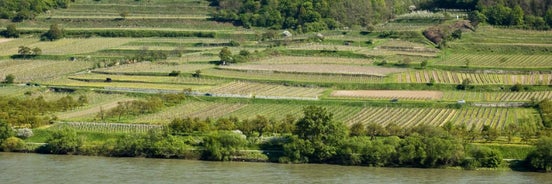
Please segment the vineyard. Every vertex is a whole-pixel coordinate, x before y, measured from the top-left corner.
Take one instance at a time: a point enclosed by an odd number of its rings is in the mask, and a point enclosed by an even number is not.
[[[107,89],[107,90],[112,89],[122,89],[122,91],[126,91],[123,89],[136,89],[136,92],[142,91],[170,91],[170,93],[179,93],[183,92],[183,90],[187,89],[191,89],[195,91],[200,91],[207,90],[212,88],[212,86],[193,85],[183,84],[164,84],[150,83],[128,82],[88,82],[76,80],[66,79],[61,79],[49,82],[48,84],[53,86],[72,87],[86,88]]]
[[[246,106],[245,104],[220,103],[206,102],[189,102],[181,105],[175,106],[158,113],[152,114],[148,114],[137,117],[133,122],[145,123],[162,124],[168,123],[175,118],[183,118],[187,117],[198,118],[216,118],[224,116],[226,114],[231,113],[237,110]]]
[[[401,83],[429,83],[433,79],[435,83],[452,84],[461,84],[464,79],[469,79],[470,83],[476,85],[502,84],[509,85],[519,84],[526,85],[545,85],[552,84],[552,73],[548,73],[522,74],[506,74],[484,73],[471,73],[455,72],[440,70],[416,70],[418,71],[406,72],[396,75],[396,82]]]
[[[453,54],[442,56],[441,60],[433,63],[434,65],[455,66],[466,66],[467,61],[469,66],[480,67],[491,67],[514,68],[537,68],[548,67],[552,61],[552,56],[548,55],[539,54],[531,55],[520,55],[522,54],[515,55],[493,54]]]
[[[302,112],[302,106],[298,105],[290,104],[249,104],[231,113],[225,115],[225,117],[229,117],[233,116],[242,119],[248,119],[253,118],[258,115],[260,115],[278,120],[283,119],[287,114],[292,115],[295,117],[299,117]]]
[[[358,98],[381,99],[394,99],[415,100],[432,100],[441,99],[443,96],[443,92],[437,91],[410,91],[388,90],[339,90],[332,92],[331,96],[336,97],[353,97]]]
[[[133,124],[111,123],[101,123],[79,122],[70,122],[66,123],[57,123],[49,129],[56,130],[65,127],[70,127],[74,129],[79,132],[107,133],[146,133],[153,129],[161,129],[164,127],[157,125]]]
[[[446,122],[451,122],[457,125],[464,125],[468,128],[474,127],[480,129],[484,125],[488,125],[494,128],[503,129],[508,123],[533,122],[539,122],[540,118],[537,111],[533,109],[521,108],[466,107],[458,109],[444,108],[418,108],[354,106],[340,105],[321,105],[334,114],[334,118],[347,124],[359,123],[377,123],[385,126],[392,123],[396,124],[402,127],[412,127],[423,124],[438,126],[443,126]],[[174,118],[185,118],[183,117],[202,118],[237,117],[241,119],[246,119],[253,118],[257,115],[262,115],[277,120],[283,119],[287,115],[291,115],[297,118],[301,116],[304,105],[292,104],[256,103],[225,103],[203,102],[191,102],[171,108],[155,114],[144,115],[132,121],[135,122],[148,122],[158,124],[164,124],[169,122]]]
[[[535,91],[513,92],[469,92],[449,91],[445,92],[442,99],[448,101],[454,101],[462,99],[468,101],[479,101],[502,102],[528,102],[534,100],[538,101],[548,99],[552,99],[552,91]]]
[[[371,107],[367,108],[363,108],[358,114],[356,114],[345,121],[347,124],[360,123],[366,124],[371,123],[376,123],[385,126],[391,123],[394,123],[402,127],[412,127],[421,124],[427,124],[432,125],[439,126],[449,121],[453,118],[456,113],[457,109],[440,109],[424,108],[426,109],[418,108],[376,108]]]
[[[96,82],[104,82],[107,78],[111,78],[111,82],[118,82],[141,83],[145,83],[168,84],[177,84],[200,85],[205,85],[207,86],[212,85],[216,85],[220,84],[224,82],[223,80],[209,79],[193,77],[191,75],[188,77],[182,77],[178,76],[174,77],[164,76],[150,76],[128,75],[118,75],[98,74],[93,73],[89,74],[73,75],[67,78],[74,80]]]
[[[324,74],[328,74],[357,75],[361,75],[376,76],[383,77],[389,74],[403,71],[405,70],[394,68],[388,68],[373,66],[365,66],[343,65],[335,65],[313,64],[271,64],[269,65],[257,64],[255,65],[235,65],[220,67],[218,68],[227,70],[250,71],[275,72],[290,73],[303,73]]]
[[[216,77],[233,79],[240,80],[263,81],[286,82],[286,81],[293,82],[332,83],[384,83],[385,78],[381,77],[371,76],[361,76],[341,75],[319,74],[301,74],[283,73],[279,73],[256,71],[238,71],[226,70],[210,69],[202,71],[203,75]]]
[[[496,27],[488,26],[482,26],[478,28],[478,31],[463,35],[463,37],[460,41],[463,43],[501,43],[506,44],[511,43],[540,44],[548,44],[552,43],[552,31],[537,31],[517,29],[505,29]]]
[[[377,123],[384,126],[389,124],[394,123],[402,127],[413,127],[421,124],[425,124],[437,126],[442,126],[449,121],[457,125],[465,125],[469,128],[473,126],[479,129],[484,125],[488,125],[494,128],[503,129],[508,123],[519,123],[520,119],[528,119],[532,122],[537,122],[538,118],[537,111],[526,109],[500,108],[488,108],[480,107],[456,109],[424,108],[375,108],[371,107],[362,109],[359,113],[345,121],[349,124],[360,122],[365,124],[370,123]]]
[[[418,30],[421,31],[431,26],[436,25],[436,23],[428,22],[419,22],[421,23],[413,22],[404,22],[406,23],[398,22],[388,22],[390,23],[380,24],[376,26],[375,25],[375,30],[379,32],[388,31],[414,31]]]
[[[59,77],[65,75],[70,74],[87,69],[93,66],[91,62],[82,61],[74,62],[66,60],[64,61],[42,60],[0,60],[0,79],[4,79],[5,76],[9,74],[14,74],[16,82],[26,83],[27,82],[37,82],[48,81]]]
[[[335,57],[310,57],[290,56],[279,56],[275,57],[271,57],[263,59],[259,61],[256,61],[253,63],[258,64],[295,64],[339,64],[360,65],[368,65],[372,64],[372,61],[368,59],[343,58]]]
[[[210,94],[215,96],[236,95],[246,96],[258,98],[295,98],[314,99],[318,99],[318,96],[326,89],[320,88],[294,87],[288,86],[257,83],[241,82],[233,82],[210,90],[209,91]]]
[[[126,65],[122,65],[106,68],[102,68],[94,70],[100,73],[119,74],[159,74],[159,73],[168,75],[171,71],[192,72],[199,70],[207,69],[212,67],[211,65],[203,64],[181,64],[177,65],[165,64],[146,62],[142,62],[140,63],[130,64]]]

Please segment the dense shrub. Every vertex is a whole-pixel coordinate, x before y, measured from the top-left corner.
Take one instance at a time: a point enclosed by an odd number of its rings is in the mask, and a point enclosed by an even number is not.
[[[164,131],[156,130],[150,130],[147,134],[141,135],[142,134],[129,135],[125,135],[114,142],[108,142],[103,146],[108,148],[108,154],[112,156],[125,157],[133,157],[140,156],[154,158],[186,158],[190,152],[191,148],[187,145],[180,139]]]
[[[529,154],[527,158],[526,157],[526,162],[533,168],[537,170],[543,170],[541,171],[551,172],[552,170],[552,138],[546,137],[539,139],[536,145],[536,150]]]
[[[48,41],[52,41],[60,39],[65,37],[65,31],[61,28],[60,28],[58,24],[52,24],[49,30],[41,36],[41,40]]]
[[[15,137],[9,137],[1,143],[0,148],[1,146],[2,151],[10,152],[23,150],[25,146],[25,142],[19,138]]]
[[[225,161],[232,160],[232,156],[237,155],[239,151],[243,149],[246,145],[246,141],[245,137],[244,137],[239,134],[231,132],[218,132],[210,135],[204,138],[203,146],[204,150],[202,154],[202,158],[206,160],[210,160]]]
[[[64,127],[60,129],[53,132],[50,138],[46,142],[46,144],[40,147],[39,150],[40,153],[61,154],[73,154],[78,153],[78,149],[83,145],[83,140],[79,137],[74,129],[68,127]]]
[[[479,167],[485,167],[494,168],[499,167],[502,162],[503,157],[499,151],[490,148],[484,147],[477,147],[470,151],[471,155],[476,162],[474,163]]]
[[[7,26],[5,31],[1,31],[0,34],[7,38],[18,38],[20,35],[20,33],[16,28],[15,24],[11,24]]]

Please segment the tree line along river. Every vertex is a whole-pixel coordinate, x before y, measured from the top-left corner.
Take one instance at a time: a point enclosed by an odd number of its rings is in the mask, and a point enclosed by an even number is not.
[[[23,153],[0,153],[0,178],[3,183],[549,183],[552,179],[552,175],[544,173],[490,170],[470,171],[451,169],[383,168],[329,165],[321,164],[285,164],[234,162],[218,162],[183,160],[163,159],[97,157],[85,156],[29,154]]]

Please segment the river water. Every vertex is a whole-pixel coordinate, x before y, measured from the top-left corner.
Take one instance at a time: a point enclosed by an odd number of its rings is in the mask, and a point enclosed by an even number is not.
[[[449,169],[382,168],[309,164],[286,164],[231,162],[215,162],[184,160],[149,159],[143,158],[116,158],[83,156],[49,155],[17,153],[0,153],[0,183],[12,184],[19,183],[168,183],[384,183],[388,184],[397,183],[523,183],[552,183],[552,174],[525,172],[503,171],[469,171]]]

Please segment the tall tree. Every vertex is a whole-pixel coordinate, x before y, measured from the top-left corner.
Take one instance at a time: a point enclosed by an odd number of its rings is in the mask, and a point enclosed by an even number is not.
[[[224,49],[223,47],[219,53],[219,57],[222,65],[226,65],[226,64],[234,62],[233,61],[232,54],[229,48],[228,47],[224,47]]]
[[[10,24],[6,26],[6,30],[3,33],[4,37],[9,38],[18,38],[20,35],[19,31],[16,29],[16,25],[14,24]]]
[[[520,5],[516,5],[512,10],[511,14],[510,23],[512,25],[523,25],[524,23],[524,13]]]
[[[57,24],[52,24],[47,32],[42,35],[41,39],[43,40],[52,41],[60,39],[64,37],[65,35],[64,30]]]
[[[308,106],[303,109],[304,115],[296,124],[294,135],[290,142],[284,145],[284,155],[294,161],[305,161],[305,159],[309,162],[322,162],[327,160],[336,155],[338,149],[342,142],[347,136],[347,129],[344,124],[333,120],[333,115],[324,108],[315,106]],[[302,155],[295,155],[297,154],[304,154]],[[299,160],[293,160],[294,159],[301,159]]]
[[[543,170],[548,172],[552,172],[552,138],[546,137],[542,137],[544,138],[539,139],[536,145],[536,150],[529,154],[529,155],[526,160],[532,167],[538,170]]]

